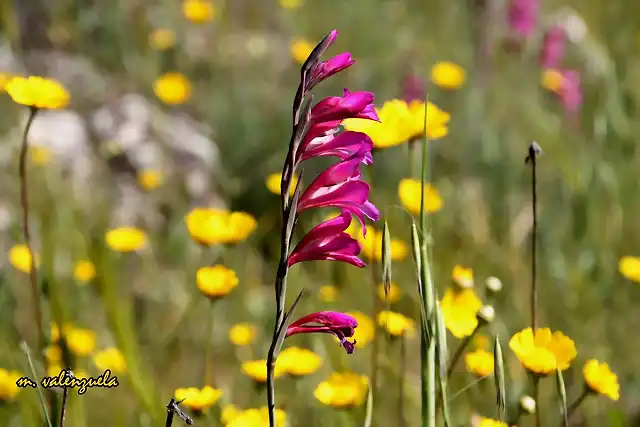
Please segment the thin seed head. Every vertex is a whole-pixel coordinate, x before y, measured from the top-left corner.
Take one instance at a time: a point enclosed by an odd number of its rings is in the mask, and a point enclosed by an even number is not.
[[[538,142],[534,141],[529,145],[528,151],[528,155],[525,159],[525,164],[530,164],[543,154],[543,152],[541,148],[537,143]]]
[[[494,378],[497,396],[497,404],[500,410],[504,413],[506,406],[505,372],[501,346],[498,335],[496,336],[494,344],[494,363],[495,371]]]
[[[385,298],[388,296],[390,290],[392,278],[392,272],[391,249],[391,241],[388,224],[385,219],[383,230],[382,249],[382,253],[383,275],[382,275]]]

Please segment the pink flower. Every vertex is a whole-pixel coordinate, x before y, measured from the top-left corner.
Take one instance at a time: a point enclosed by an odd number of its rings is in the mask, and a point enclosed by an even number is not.
[[[420,78],[412,73],[410,73],[405,75],[403,87],[403,99],[409,104],[413,101],[425,101],[425,92],[424,85]]]
[[[311,123],[315,124],[330,121],[341,121],[347,118],[353,118],[368,119],[376,121],[380,121],[378,117],[373,104],[374,96],[372,92],[360,91],[351,93],[348,89],[345,88],[342,97],[335,96],[326,98],[312,107],[311,114]]]
[[[531,36],[535,30],[537,24],[540,7],[540,0],[510,0],[508,11],[508,23],[510,27],[522,37],[527,38]]]
[[[342,210],[339,216],[330,219],[321,223],[308,232],[291,253],[288,259],[288,265],[291,266],[302,261],[320,260],[341,261],[360,267],[364,267],[365,263],[357,257],[361,251],[361,245],[347,233],[345,232],[350,225],[352,220],[352,214],[347,210]]]
[[[300,147],[297,153],[299,162],[315,157],[326,156],[336,156],[342,160],[346,160],[353,157],[358,157],[362,158],[362,162],[367,165],[372,164],[373,160],[371,153],[373,147],[373,143],[369,136],[361,132],[347,131],[336,136],[332,133],[317,137],[303,143]]]
[[[542,68],[556,68],[562,60],[564,55],[565,41],[566,36],[563,26],[556,25],[548,29],[544,36],[542,47],[540,54],[539,61]]]
[[[349,52],[344,52],[326,61],[324,61],[318,64],[312,69],[307,85],[306,90],[311,90],[316,85],[331,76],[349,67],[355,63]]]
[[[581,85],[581,80],[580,73],[575,70],[563,70],[562,72],[563,78],[561,87],[558,94],[565,110],[574,115],[579,109],[582,103],[583,99]]]
[[[354,352],[356,341],[351,342],[346,339],[354,336],[355,329],[358,325],[357,320],[353,317],[345,313],[328,311],[311,313],[303,317],[294,322],[287,327],[286,337],[300,333],[312,333],[316,332],[332,334],[339,338],[342,348],[343,346],[349,355]]]
[[[340,162],[329,167],[314,180],[303,193],[298,202],[297,209],[298,213],[310,208],[327,207],[335,207],[348,210],[358,218],[362,226],[363,235],[366,235],[366,227],[364,223],[364,216],[376,222],[379,217],[379,211],[368,199],[370,189],[368,184],[360,180],[360,167],[362,160],[359,156]]]

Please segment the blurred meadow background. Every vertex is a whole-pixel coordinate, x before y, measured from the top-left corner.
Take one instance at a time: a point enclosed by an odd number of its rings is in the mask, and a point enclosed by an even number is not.
[[[569,421],[572,426],[640,426],[640,342],[636,331],[640,299],[640,151],[635,137],[640,133],[640,18],[633,0],[430,0],[1,0],[0,78],[3,85],[14,76],[40,75],[60,81],[72,96],[67,109],[38,112],[29,135],[28,168],[31,238],[37,268],[45,341],[41,346],[28,273],[32,260],[24,244],[19,194],[18,153],[29,110],[0,94],[0,242],[5,256],[0,257],[0,426],[44,426],[38,390],[15,388],[16,377],[54,375],[69,365],[77,376],[95,376],[109,369],[119,378],[119,387],[69,394],[67,426],[163,426],[168,399],[175,396],[200,426],[266,426],[265,361],[275,322],[273,283],[280,254],[280,174],[291,134],[292,102],[300,77],[300,67],[314,47],[332,28],[341,33],[325,57],[349,50],[357,63],[318,87],[315,98],[340,95],[343,89],[372,91],[384,128],[372,128],[374,164],[362,168],[382,217],[361,241],[366,269],[333,262],[305,262],[289,270],[289,305],[302,287],[307,288],[296,314],[327,310],[350,312],[358,319],[356,351],[349,356],[326,334],[290,336],[276,367],[278,418],[291,426],[365,426],[367,410],[372,411],[372,426],[412,426],[420,424],[420,305],[410,239],[411,216],[418,217],[420,197],[420,141],[397,140],[407,127],[398,116],[404,106],[425,96],[450,118],[429,144],[429,185],[427,193],[434,284],[441,298],[447,292],[471,292],[472,320],[452,308],[444,312],[452,364],[448,388],[454,426],[499,427],[493,376],[493,339],[501,337],[509,419],[519,426],[533,426],[536,406],[544,426],[562,425],[554,379],[542,380],[535,406],[527,373],[508,344],[511,336],[530,325],[529,301],[531,269],[531,168],[524,164],[530,142],[536,140],[544,152],[537,162],[539,325],[563,332],[575,342],[577,355],[563,375],[569,404],[579,398],[585,386],[584,364],[592,358],[606,363],[617,376],[621,392],[599,397],[597,383]],[[388,294],[382,288],[381,232],[386,219],[392,240],[393,282]],[[332,211],[319,210],[301,215],[294,242]],[[189,216],[211,206],[219,210],[213,223],[202,223]],[[322,159],[305,168],[305,185],[330,162]],[[374,404],[367,407],[368,385],[375,370]],[[492,306],[495,316],[483,320],[481,306]],[[25,354],[23,341],[29,345],[33,369]],[[52,392],[58,408],[62,391]]]

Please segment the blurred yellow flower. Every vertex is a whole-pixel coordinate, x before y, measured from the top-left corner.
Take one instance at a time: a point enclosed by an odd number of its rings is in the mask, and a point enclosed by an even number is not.
[[[375,333],[375,326],[371,318],[361,312],[357,311],[355,312],[349,312],[347,313],[355,318],[358,324],[358,328],[355,328],[355,333],[353,337],[356,342],[355,347],[358,348],[362,348],[366,346],[373,338]]]
[[[630,280],[635,282],[640,283],[640,257],[624,256],[620,259],[618,268],[621,274],[626,278]]]
[[[8,258],[13,267],[22,272],[29,273],[31,269],[32,265],[32,258],[29,249],[26,245],[22,244],[17,244],[12,247],[9,251]],[[34,254],[36,268],[39,264],[39,258],[38,254]]]
[[[163,175],[159,170],[155,169],[144,169],[139,172],[137,177],[139,185],[145,190],[149,191],[155,189],[161,185],[163,181]]]
[[[222,265],[216,265],[199,268],[196,274],[196,280],[198,288],[203,294],[211,299],[221,298],[227,295],[237,286],[239,281],[236,273],[232,270]]]
[[[111,250],[118,252],[134,252],[143,249],[147,244],[147,236],[142,230],[132,227],[122,227],[107,231],[105,238],[106,243]]]
[[[17,380],[22,377],[22,374],[16,371],[10,371],[0,368],[0,404],[5,401],[11,400],[16,397],[20,390],[16,383]]]
[[[4,93],[6,84],[14,77],[11,74],[0,72],[0,93]]]
[[[284,373],[294,376],[301,376],[310,375],[316,372],[322,364],[322,360],[319,355],[310,350],[298,347],[288,347],[282,351],[278,357],[278,363]]]
[[[587,361],[583,369],[584,378],[588,388],[592,393],[596,393],[604,395],[615,401],[619,400],[619,385],[617,375],[610,370],[609,366],[605,363],[601,363],[596,360],[592,359]]]
[[[93,362],[97,368],[103,371],[108,369],[117,374],[126,372],[127,367],[125,357],[119,349],[113,347],[109,347],[96,353],[93,357]]]
[[[455,63],[447,61],[441,61],[433,66],[431,72],[431,78],[432,82],[441,88],[446,89],[457,89],[463,85],[466,78],[466,74],[464,69]]]
[[[75,355],[81,357],[90,355],[94,350],[96,342],[96,334],[93,330],[71,327],[65,332],[65,339],[70,351]]]
[[[44,166],[50,164],[53,158],[53,151],[48,147],[33,145],[28,146],[28,152],[30,161],[35,165],[40,166]]]
[[[531,328],[527,328],[517,333],[510,340],[509,345],[521,363],[527,370],[540,375],[546,375],[555,373],[556,369],[565,370],[569,367],[577,354],[574,342],[568,337],[559,331],[552,333],[549,328],[537,328],[534,334]]]
[[[148,38],[149,46],[155,50],[163,51],[169,49],[175,45],[175,35],[173,31],[169,29],[163,28],[154,29],[150,34]]]
[[[263,407],[259,409],[253,408],[235,413],[228,412],[233,416],[226,427],[269,427],[269,416],[267,407]],[[279,409],[275,409],[275,416],[276,424],[282,426],[286,425],[287,417],[285,412]]]
[[[296,9],[301,6],[302,0],[279,0],[279,4],[282,8],[291,9]]]
[[[44,349],[44,355],[45,358],[49,364],[59,364],[62,360],[62,351],[60,347],[56,345],[50,345]]]
[[[168,72],[159,77],[153,84],[153,90],[156,96],[164,103],[170,105],[178,105],[187,102],[191,96],[191,82],[184,74],[177,72]]]
[[[473,344],[475,348],[481,350],[479,349],[485,350],[489,347],[489,343],[490,343],[489,339],[486,335],[480,334],[477,333],[474,337],[473,340]]]
[[[467,268],[460,265],[455,265],[452,272],[452,278],[455,284],[464,289],[471,288],[474,286],[474,280],[473,271],[471,268]]]
[[[480,417],[478,422],[477,427],[508,427],[510,426],[506,423],[501,421],[488,418],[484,417]]]
[[[401,202],[406,209],[413,215],[420,215],[421,203],[421,181],[416,179],[406,178],[400,181],[398,188],[398,194]],[[425,199],[425,209],[426,213],[435,213],[442,209],[443,205],[443,201],[436,187],[426,182],[424,187]]]
[[[267,189],[272,193],[277,195],[281,194],[281,179],[282,174],[280,172],[268,174],[266,181],[265,181]],[[298,181],[298,177],[294,175],[289,191],[290,195],[293,195]]]
[[[74,279],[80,283],[85,283],[90,281],[94,278],[96,273],[95,268],[92,262],[88,260],[80,260],[74,265],[73,274]]]
[[[311,53],[315,46],[315,45],[306,39],[300,38],[295,38],[290,45],[290,50],[292,58],[299,64],[303,64]]]
[[[246,361],[242,363],[242,371],[254,381],[258,383],[266,383],[267,377],[266,360],[262,359],[260,360],[256,360]],[[281,365],[278,359],[275,366],[273,374],[274,374],[274,378],[278,378],[284,373]]]
[[[563,84],[564,78],[563,74],[559,70],[551,69],[546,69],[542,71],[541,80],[541,85],[546,89],[552,92],[559,92],[561,89]]]
[[[417,139],[424,135],[424,123],[425,107],[427,111],[427,134],[430,139],[438,139],[447,135],[450,115],[440,109],[434,104],[414,101],[409,104],[402,100],[392,99],[384,103],[380,108],[376,108],[380,122],[363,119],[347,119],[343,121],[344,129],[366,133],[372,140],[376,149],[388,148],[402,144],[414,139]]]
[[[353,372],[347,372],[343,373],[333,373],[327,380],[320,383],[314,391],[314,395],[321,403],[338,408],[354,407],[362,404],[366,398],[369,386],[367,377]]]
[[[467,371],[480,377],[486,377],[490,375],[494,372],[494,355],[487,351],[481,349],[473,352],[466,353],[464,358]]]
[[[338,288],[333,285],[324,285],[319,288],[318,293],[319,299],[324,302],[329,303],[333,302],[337,299],[339,292]]]
[[[387,302],[394,303],[400,300],[402,293],[400,287],[396,283],[392,282],[389,287],[388,292],[385,292],[384,284],[378,284],[378,295],[381,300]]]
[[[226,426],[230,423],[236,418],[243,412],[235,405],[231,404],[227,404],[222,407],[221,412],[221,418],[222,424]]]
[[[181,404],[189,408],[194,411],[200,412],[210,407],[215,404],[222,394],[222,391],[207,385],[200,390],[196,387],[182,388],[175,389],[174,395],[175,399],[182,402]]]
[[[415,325],[413,320],[399,313],[385,310],[378,314],[378,324],[384,328],[390,335],[395,336],[412,336],[415,330]]]
[[[37,76],[23,77],[14,77],[5,85],[5,89],[15,103],[39,109],[62,109],[68,106],[70,95],[64,87],[58,81]]]
[[[237,346],[247,346],[251,344],[255,339],[257,332],[256,326],[250,323],[245,322],[233,325],[230,329],[229,334],[229,338],[232,343]]]
[[[185,220],[189,232],[193,240],[203,245],[226,244],[237,243],[246,239],[257,227],[257,222],[252,216],[244,212],[230,212],[225,210],[210,208],[196,208],[186,215]]]
[[[367,226],[367,237],[363,237],[359,227],[357,227],[352,236],[362,245],[362,255],[370,259],[374,258],[377,262],[382,261],[382,245],[383,235],[382,231],[375,230],[372,226]],[[406,258],[409,252],[408,245],[401,240],[391,239],[390,252],[392,261],[400,261]],[[375,253],[375,258],[373,256]]]
[[[440,304],[446,327],[456,338],[460,339],[471,335],[478,325],[477,314],[482,307],[482,303],[473,289],[457,290],[451,289],[447,289],[443,297],[440,302]]]
[[[213,21],[215,14],[215,8],[211,0],[183,0],[183,14],[188,20],[194,23],[203,23]]]

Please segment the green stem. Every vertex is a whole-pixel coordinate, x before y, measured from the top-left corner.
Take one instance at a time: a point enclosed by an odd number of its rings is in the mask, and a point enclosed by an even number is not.
[[[404,387],[406,372],[407,353],[406,344],[406,340],[405,336],[400,336],[400,371],[398,387],[398,427],[405,427],[404,408],[405,397],[404,392]]]
[[[535,426],[537,427],[541,427],[541,420],[539,400],[539,389],[540,379],[541,378],[536,375],[534,378],[533,383],[533,397],[536,403],[537,407],[535,413]]]
[[[213,338],[213,326],[215,314],[214,307],[215,303],[212,300],[210,303],[208,321],[206,325],[206,343],[204,359],[203,363],[204,377],[204,385],[212,385],[212,371],[211,369],[213,365],[212,360]]]
[[[476,334],[479,329],[478,325],[469,336],[465,337],[461,344],[458,347],[452,359],[447,372],[447,378],[450,378],[456,366],[464,351],[468,346],[471,341]]]
[[[586,399],[589,395],[589,391],[585,387],[585,389],[581,395],[568,407],[566,419],[569,420],[571,417]]]

